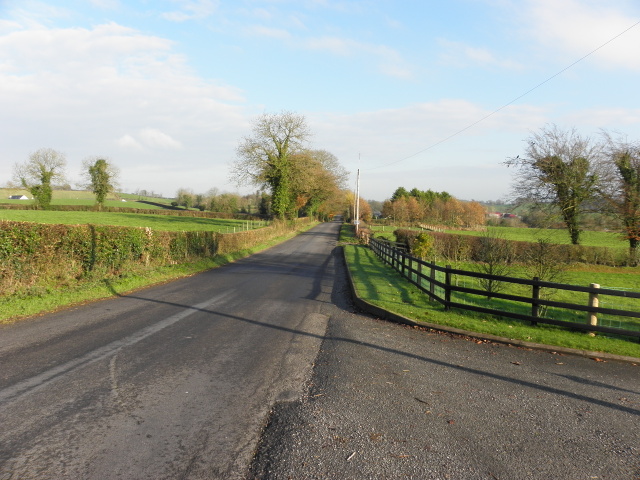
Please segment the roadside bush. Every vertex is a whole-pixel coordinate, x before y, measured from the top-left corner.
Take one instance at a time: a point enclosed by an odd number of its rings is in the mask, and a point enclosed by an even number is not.
[[[24,222],[0,221],[0,295],[5,296],[25,292],[34,287],[54,288],[141,271],[147,268],[190,262],[247,249],[293,230],[309,220],[304,219],[297,222],[288,223],[275,223],[271,226],[249,231],[225,234],[214,232],[172,232],[154,231],[148,228],[83,225],[53,225]]]

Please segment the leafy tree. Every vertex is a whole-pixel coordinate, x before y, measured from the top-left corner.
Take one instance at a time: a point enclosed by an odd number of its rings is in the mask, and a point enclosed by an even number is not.
[[[53,189],[51,184],[55,181],[64,182],[64,172],[66,165],[65,155],[50,148],[44,148],[38,150],[30,155],[28,160],[22,164],[15,163],[14,168],[14,178],[33,195],[36,205],[44,209],[49,209],[51,202]]]
[[[625,236],[629,242],[630,260],[632,264],[637,264],[637,248],[640,241],[640,144],[630,143],[623,139],[615,140],[605,133],[606,149],[604,176],[600,186],[600,190],[608,209],[615,217],[620,219],[623,225]]]
[[[540,206],[550,205],[558,208],[568,231],[573,244],[579,244],[581,230],[580,218],[588,201],[594,198],[599,177],[595,170],[595,162],[598,157],[598,146],[592,144],[589,139],[582,137],[574,130],[564,131],[555,126],[549,126],[531,136],[527,141],[528,145],[524,157],[517,156],[507,160],[504,164],[517,168],[514,187],[519,200],[534,201]]]
[[[184,188],[179,188],[176,194],[176,198],[178,205],[182,206],[186,209],[191,208],[195,203],[195,196],[192,190]]]
[[[392,195],[391,200],[392,202],[401,198],[405,198],[409,197],[409,192],[403,187],[398,187]]]
[[[331,199],[333,204],[337,198],[342,196],[348,174],[340,164],[337,158],[332,154],[324,150],[308,150],[292,156],[291,160],[292,168],[292,190],[296,200],[295,205],[304,215],[317,216],[324,204]]]
[[[292,215],[295,205],[295,199],[292,157],[304,151],[308,140],[311,135],[304,116],[295,114],[291,112],[283,112],[279,114],[264,114],[257,119],[253,126],[252,135],[242,139],[237,149],[238,158],[232,166],[232,179],[239,184],[249,184],[269,188],[271,195],[271,210],[274,215],[281,218]]]
[[[96,198],[96,202],[98,206],[102,207],[108,194],[116,190],[117,186],[117,179],[119,172],[117,168],[106,159],[93,157],[85,159],[82,164],[83,175],[87,181],[85,188],[89,188],[94,194]]]

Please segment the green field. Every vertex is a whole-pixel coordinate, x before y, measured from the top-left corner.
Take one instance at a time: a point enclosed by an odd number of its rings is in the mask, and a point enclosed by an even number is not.
[[[345,255],[360,297],[372,304],[414,320],[458,328],[472,332],[485,333],[542,344],[560,346],[596,352],[604,352],[640,358],[640,345],[637,341],[599,335],[592,337],[584,333],[572,331],[568,329],[541,324],[533,326],[526,322],[455,309],[445,312],[440,304],[429,301],[427,296],[390,267],[384,265],[367,246],[345,245]],[[640,268],[618,268],[598,266],[580,266],[568,272],[563,283],[586,285],[592,282],[600,282],[603,287],[617,287],[640,292]],[[638,310],[638,300],[611,297],[607,301],[616,302],[600,306]],[[569,295],[566,299],[562,294],[552,299],[560,301],[565,300],[578,303],[584,299]],[[343,226],[341,241],[346,242],[352,241]],[[608,317],[605,322],[614,326],[617,319]],[[473,266],[460,264],[457,268],[473,270]],[[464,280],[460,277],[456,281],[461,285]],[[469,302],[479,301],[475,299],[467,298]],[[526,295],[522,290],[514,293]],[[493,299],[494,305],[502,301]],[[466,301],[459,297],[458,301]]]
[[[165,231],[213,231],[227,233],[266,226],[264,221],[249,221],[229,219],[215,219],[181,216],[126,213],[48,211],[40,210],[16,210],[0,209],[0,220],[52,224],[83,225],[87,224],[100,225],[139,227],[148,227],[154,230]]]
[[[513,227],[493,227],[489,226],[487,231],[491,235],[508,240],[532,242],[536,242],[541,239],[554,244],[570,244],[570,239],[566,230],[558,229],[521,228]],[[581,245],[590,246],[628,249],[628,243],[620,233],[600,231],[583,231],[581,235]],[[378,226],[374,225],[370,227],[377,237],[383,237],[394,240],[393,233],[394,230],[406,227],[382,226]],[[446,233],[462,235],[478,236],[486,234],[480,231],[456,230],[445,230]],[[412,230],[422,230],[419,228],[406,228]]]
[[[536,242],[540,239],[544,240],[554,244],[571,244],[567,230],[557,229],[521,228],[511,227],[488,227],[488,233],[493,236],[497,236],[509,240],[519,241]],[[628,248],[628,243],[620,233],[600,231],[582,231],[580,239],[580,244],[587,246],[605,247],[616,248]],[[482,235],[484,232],[455,230],[447,230],[446,233],[451,233],[463,235]]]
[[[149,197],[146,197],[134,194],[118,193],[110,193],[107,198],[104,205],[108,207],[147,209],[153,209],[170,208],[173,199]],[[91,206],[95,205],[95,196],[91,191],[73,190],[54,190],[52,197],[52,205],[74,205]],[[0,190],[0,204],[15,205],[32,205],[34,200],[10,200],[9,197],[13,195],[25,195],[30,198],[33,196],[26,190],[22,189],[9,189],[5,188]]]

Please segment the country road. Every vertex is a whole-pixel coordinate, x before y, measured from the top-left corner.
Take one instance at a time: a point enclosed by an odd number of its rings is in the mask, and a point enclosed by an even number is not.
[[[539,352],[485,343],[383,322],[354,312],[349,302],[344,270],[336,243],[339,223],[326,223],[274,248],[235,263],[185,279],[0,328],[0,479],[452,479],[640,479],[640,371],[637,365]]]

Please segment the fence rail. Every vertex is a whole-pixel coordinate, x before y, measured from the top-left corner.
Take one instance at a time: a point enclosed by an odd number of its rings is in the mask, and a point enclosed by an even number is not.
[[[595,333],[599,332],[640,338],[640,309],[632,310],[601,306],[604,298],[638,299],[640,305],[640,293],[621,289],[603,288],[594,283],[589,287],[542,281],[537,279],[529,279],[492,275],[453,268],[448,265],[444,267],[412,256],[404,249],[397,248],[394,242],[371,239],[369,245],[375,254],[385,263],[392,267],[433,300],[443,305],[445,309],[456,308],[528,321],[533,324],[542,323]],[[460,278],[509,283],[530,288],[531,296],[517,295],[493,291],[460,284]],[[589,295],[583,304],[553,301],[542,294],[550,289],[575,292]],[[603,315],[623,317],[619,320],[603,320]],[[477,304],[479,296],[490,300]],[[557,314],[552,318],[548,314],[551,309]],[[491,303],[501,307],[487,306]],[[611,326],[616,322],[620,326]]]

